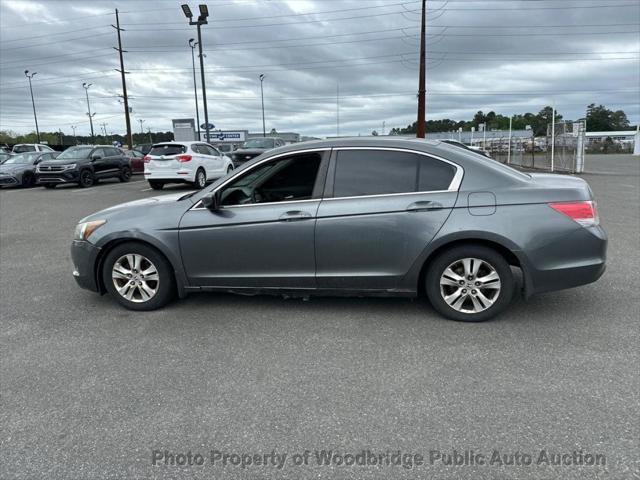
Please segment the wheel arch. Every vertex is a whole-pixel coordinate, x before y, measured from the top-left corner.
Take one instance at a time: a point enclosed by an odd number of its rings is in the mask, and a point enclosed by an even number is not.
[[[94,274],[96,283],[100,294],[106,293],[106,288],[103,281],[103,272],[104,262],[107,256],[115,247],[124,243],[136,243],[151,248],[164,257],[167,262],[171,265],[178,295],[181,299],[187,295],[185,290],[186,280],[184,273],[177,263],[177,260],[155,241],[145,238],[128,236],[130,237],[119,237],[110,239],[100,246],[100,250],[95,261]]]
[[[412,285],[417,286],[417,291],[418,295],[424,294],[425,288],[425,274],[432,260],[445,251],[458,246],[467,245],[480,245],[491,249],[503,256],[509,265],[520,269],[523,273],[524,285],[524,290],[526,295],[531,282],[529,281],[528,264],[526,258],[520,249],[511,241],[501,236],[485,232],[460,232],[460,233],[449,235],[438,239],[432,243],[417,263],[419,268],[412,269],[415,275]]]

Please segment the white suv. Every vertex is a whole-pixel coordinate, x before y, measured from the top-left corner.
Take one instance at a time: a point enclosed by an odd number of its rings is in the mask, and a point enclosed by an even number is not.
[[[53,152],[54,150],[48,146],[43,144],[15,144],[12,150],[12,153],[15,154],[33,152]]]
[[[177,142],[173,141],[154,144],[149,152],[144,158],[144,174],[145,178],[153,189],[159,190],[167,183],[191,183],[198,189],[203,188],[207,182],[220,178],[233,170],[233,163],[231,159],[223,154],[214,147],[204,142]]]

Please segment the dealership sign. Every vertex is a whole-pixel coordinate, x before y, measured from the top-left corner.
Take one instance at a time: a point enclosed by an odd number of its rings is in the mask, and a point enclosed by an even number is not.
[[[211,134],[216,136],[219,141],[224,142],[244,142],[246,138],[246,131],[243,130],[239,131],[221,131]]]

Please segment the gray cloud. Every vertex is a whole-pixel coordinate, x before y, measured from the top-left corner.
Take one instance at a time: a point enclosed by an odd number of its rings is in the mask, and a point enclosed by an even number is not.
[[[259,74],[265,72],[265,100],[267,128],[323,136],[336,133],[336,86],[340,88],[340,130],[342,134],[368,134],[386,123],[387,129],[415,122],[417,79],[419,2],[392,0],[208,0],[212,21],[202,28],[210,117],[218,128],[261,130]],[[625,110],[633,123],[640,121],[640,3],[636,0],[501,1],[431,0],[428,18],[428,118],[468,119],[478,110],[509,114],[533,111],[553,102],[566,118],[580,118],[589,102]],[[124,132],[117,58],[113,9],[120,8],[128,85],[134,120],[142,118],[146,129],[170,130],[172,118],[194,117],[191,56],[187,41],[196,35],[195,28],[188,26],[176,0],[83,1],[65,0],[0,0],[0,129],[27,132],[34,129],[25,69],[38,72],[33,84],[41,129],[71,131],[70,125],[78,125],[78,133],[88,133],[83,81],[93,83],[90,93],[97,123],[107,123],[109,132]]]

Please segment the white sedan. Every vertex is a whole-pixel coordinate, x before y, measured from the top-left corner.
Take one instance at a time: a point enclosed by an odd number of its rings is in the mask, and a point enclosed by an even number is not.
[[[234,168],[232,160],[213,146],[204,142],[177,142],[173,141],[154,144],[149,152],[144,158],[144,176],[152,188],[158,190],[168,183],[190,183],[199,189],[203,188],[207,182],[217,179],[231,172]]]

